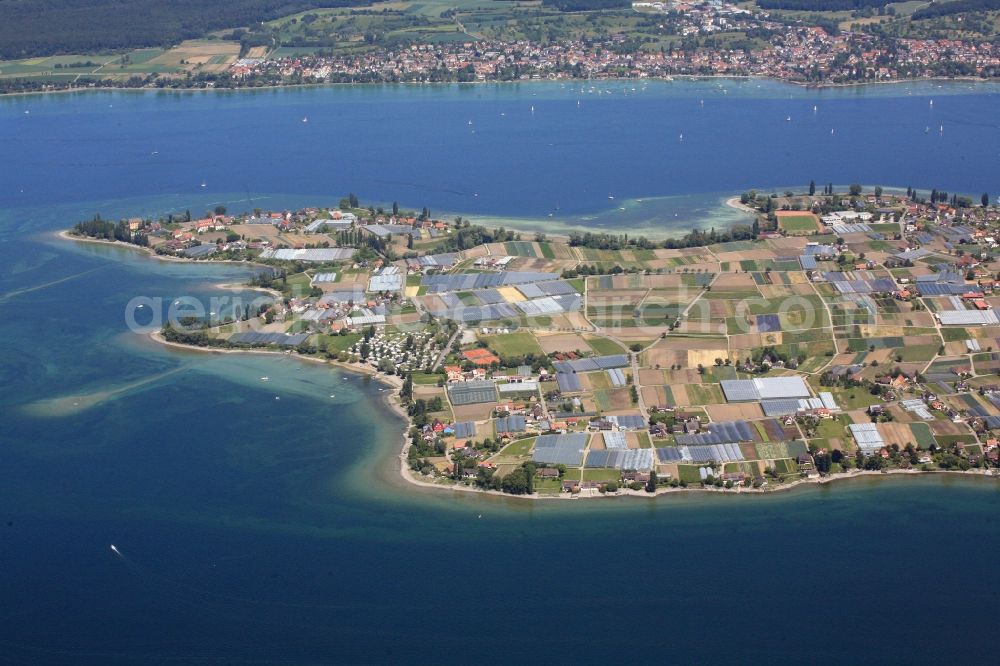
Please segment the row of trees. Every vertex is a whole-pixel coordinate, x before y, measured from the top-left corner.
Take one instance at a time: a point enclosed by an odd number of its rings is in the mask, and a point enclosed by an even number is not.
[[[148,238],[146,234],[139,232],[132,232],[125,221],[114,222],[102,220],[98,214],[93,219],[76,224],[73,228],[73,233],[92,238],[113,241],[118,241],[148,247]]]

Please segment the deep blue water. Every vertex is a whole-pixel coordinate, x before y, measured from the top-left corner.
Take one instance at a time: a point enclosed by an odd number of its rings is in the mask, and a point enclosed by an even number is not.
[[[639,227],[662,231],[676,224],[704,224],[713,211],[690,200],[691,195],[731,196],[749,188],[805,187],[808,182],[881,184],[979,194],[1000,189],[995,173],[1000,162],[1000,85],[903,84],[886,89],[858,88],[816,91],[770,82],[609,83],[597,88],[553,84],[323,88],[230,93],[92,93],[0,99],[0,142],[10,174],[0,192],[0,207],[167,195],[186,205],[196,198],[221,199],[237,210],[307,200],[333,203],[353,191],[363,200],[485,216],[543,218],[555,223]],[[263,193],[281,196],[251,203]]]
[[[123,313],[130,298],[220,297],[213,285],[247,277],[240,267],[167,264],[122,249],[59,242],[51,233],[97,211],[111,217],[204,207],[220,201],[295,205],[334,200],[351,189],[365,199],[505,218],[540,218],[556,197],[566,218],[628,229],[606,198],[656,200],[651,226],[683,225],[684,216],[752,185],[777,188],[807,180],[897,184],[975,192],[994,189],[999,148],[996,89],[918,86],[818,92],[773,85],[677,83],[625,94],[585,95],[554,85],[496,87],[346,88],[217,95],[95,94],[0,99],[0,341],[0,660],[24,663],[249,662],[493,662],[641,658],[664,661],[908,662],[988,660],[999,591],[993,572],[1000,543],[1000,487],[993,481],[936,478],[859,481],[768,497],[676,497],[633,501],[526,503],[511,499],[419,491],[393,483],[399,424],[383,414],[376,383],[285,357],[199,354],[166,350],[126,330]]]

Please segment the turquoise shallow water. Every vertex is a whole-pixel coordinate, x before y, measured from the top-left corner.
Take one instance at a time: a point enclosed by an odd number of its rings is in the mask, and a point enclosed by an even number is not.
[[[977,191],[989,188],[999,154],[995,91],[921,86],[815,92],[767,84],[735,84],[725,95],[713,84],[672,84],[618,97],[581,96],[582,104],[600,107],[599,119],[575,121],[577,92],[555,86],[329,89],[218,96],[98,94],[0,99],[0,143],[4,150],[0,221],[0,415],[0,652],[15,662],[502,662],[564,657],[591,663],[637,652],[680,661],[969,661],[986,657],[999,590],[991,574],[1000,540],[1000,491],[993,481],[945,478],[859,480],[767,498],[675,496],[654,501],[538,502],[402,488],[391,465],[399,426],[382,408],[377,383],[286,357],[195,354],[164,349],[126,330],[123,312],[130,298],[220,297],[212,285],[246,278],[243,267],[163,263],[124,249],[60,242],[51,233],[97,211],[113,216],[202,208],[223,199],[236,209],[248,197],[267,206],[311,204],[352,189],[364,197],[504,218],[543,219],[554,192],[569,202],[564,222],[624,228],[606,198],[656,200],[644,214],[649,228],[704,224],[703,213],[751,180],[770,187],[798,181],[797,171],[828,172],[816,180],[887,182]],[[800,131],[770,117],[781,108],[814,106],[835,116],[846,145],[831,154],[802,142],[788,161],[778,132]],[[723,153],[710,137],[696,164],[656,148],[657,138],[697,125],[702,96],[729,119],[714,130],[724,137],[743,136],[749,144]],[[944,138],[923,133],[931,94],[935,113],[949,119]],[[527,116],[513,134],[486,128],[519,109]],[[333,118],[318,142],[296,137],[305,112],[311,128]],[[919,141],[936,141],[933,161],[903,144],[914,127]],[[440,137],[453,121],[463,132],[472,113],[477,135]],[[529,107],[556,117],[533,127]],[[536,143],[559,145],[553,158]],[[685,129],[685,147],[699,133]]]

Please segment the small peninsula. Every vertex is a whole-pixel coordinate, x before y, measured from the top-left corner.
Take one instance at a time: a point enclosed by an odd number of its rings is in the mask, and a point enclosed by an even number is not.
[[[1000,326],[997,263],[1000,211],[987,192],[975,199],[952,192],[810,185],[801,192],[746,192],[726,203],[747,212],[747,224],[727,229],[695,229],[683,236],[660,239],[581,231],[559,236],[486,228],[461,217],[439,220],[427,209],[363,206],[352,193],[335,206],[231,214],[221,205],[199,217],[187,211],[157,219],[87,220],[62,234],[65,238],[130,245],[169,260],[242,262],[253,268],[254,301],[234,294],[225,307],[170,310],[156,341],[211,351],[291,354],[372,376],[386,384],[387,401],[407,422],[400,459],[402,475],[416,484],[538,498],[649,496],[683,490],[761,493],[867,474],[943,472],[997,476],[1000,469]]]

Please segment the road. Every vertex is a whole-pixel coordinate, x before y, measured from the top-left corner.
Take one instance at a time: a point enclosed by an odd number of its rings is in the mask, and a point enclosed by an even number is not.
[[[431,369],[432,373],[437,371],[444,359],[448,354],[457,337],[462,334],[462,328],[459,327],[444,346],[440,352]]]

